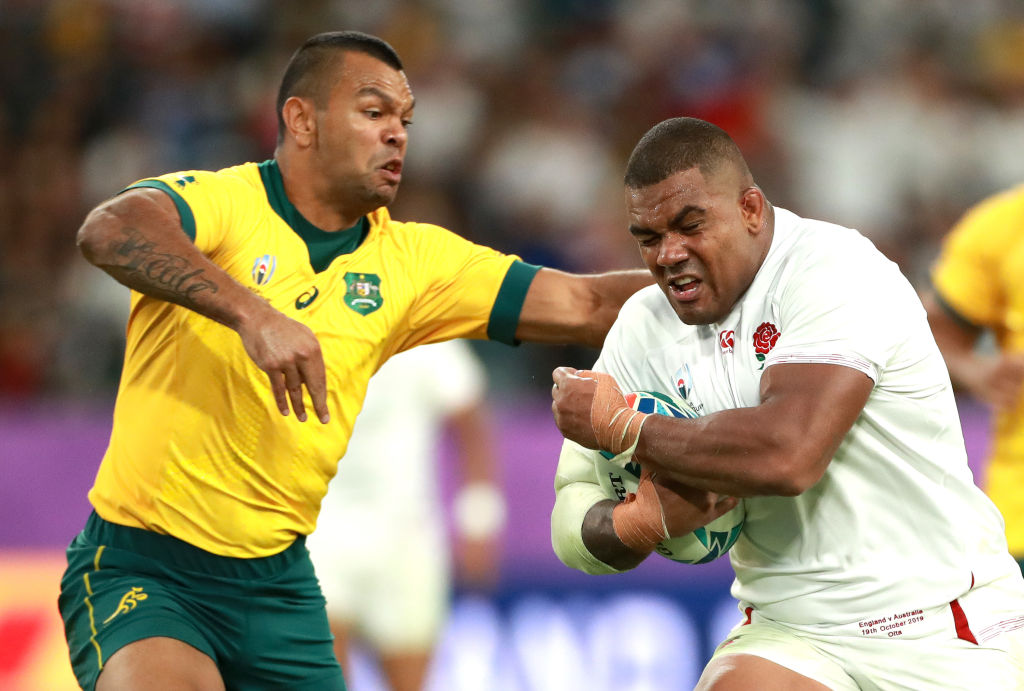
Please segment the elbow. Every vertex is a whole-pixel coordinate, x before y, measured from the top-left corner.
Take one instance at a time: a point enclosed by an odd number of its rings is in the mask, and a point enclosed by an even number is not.
[[[607,335],[618,315],[621,307],[621,302],[616,302],[600,292],[599,284],[594,282],[589,286],[589,290],[579,312],[584,317],[579,326],[582,343],[595,348],[601,348]]]
[[[561,563],[567,567],[582,571],[586,574],[586,570],[577,558],[576,550],[571,549],[568,545],[566,541],[562,536],[558,535],[552,529],[551,542],[552,550]]]
[[[764,478],[763,492],[758,493],[767,496],[797,497],[817,484],[823,476],[828,463],[815,458],[802,457],[797,454],[791,454],[775,463],[768,464],[773,470],[770,477]]]
[[[109,243],[105,239],[101,219],[104,212],[97,209],[90,212],[76,234],[76,245],[86,260],[95,265],[101,262],[102,248]]]

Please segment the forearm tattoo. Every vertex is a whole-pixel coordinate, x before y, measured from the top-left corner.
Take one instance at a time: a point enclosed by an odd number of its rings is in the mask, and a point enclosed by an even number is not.
[[[112,248],[117,260],[116,267],[126,275],[134,286],[149,290],[183,303],[192,304],[198,294],[204,291],[217,292],[219,287],[204,275],[204,269],[194,267],[186,258],[165,252],[155,251],[156,243],[147,239],[135,228],[123,227],[124,239],[113,242]]]

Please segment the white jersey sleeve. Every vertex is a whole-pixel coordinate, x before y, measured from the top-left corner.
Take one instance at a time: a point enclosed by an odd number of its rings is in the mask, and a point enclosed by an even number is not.
[[[596,481],[596,472],[591,457],[593,452],[569,440],[564,440],[555,477],[556,499],[551,518],[551,536],[554,552],[564,564],[589,574],[607,574],[620,572],[595,557],[585,546],[582,536],[582,527],[585,516],[594,505],[607,498]]]
[[[891,290],[893,284],[890,277],[878,274],[898,272],[895,265],[881,268],[874,262],[871,267],[858,266],[856,262],[844,261],[839,253],[818,251],[817,245],[797,255],[792,255],[782,261],[770,292],[781,321],[786,327],[777,344],[768,355],[765,366],[789,362],[839,364],[860,370],[877,383],[880,371],[895,348],[895,341],[888,332],[883,339],[878,337],[878,330],[891,311],[878,308],[900,297],[879,295],[883,288]],[[868,245],[866,238],[836,237],[837,242]]]

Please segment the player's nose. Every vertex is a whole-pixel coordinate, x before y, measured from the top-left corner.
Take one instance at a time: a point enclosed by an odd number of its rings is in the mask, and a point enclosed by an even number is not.
[[[667,233],[663,236],[659,247],[658,260],[658,264],[662,266],[671,266],[687,260],[690,255],[688,244],[685,237],[678,233]]]

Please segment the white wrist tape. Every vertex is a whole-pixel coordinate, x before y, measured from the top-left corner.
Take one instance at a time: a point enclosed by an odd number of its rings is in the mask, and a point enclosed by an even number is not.
[[[500,489],[494,484],[483,482],[475,482],[462,487],[456,494],[453,504],[453,516],[455,527],[461,536],[472,539],[480,539],[494,536],[505,527],[507,516],[507,509],[504,497]]]

